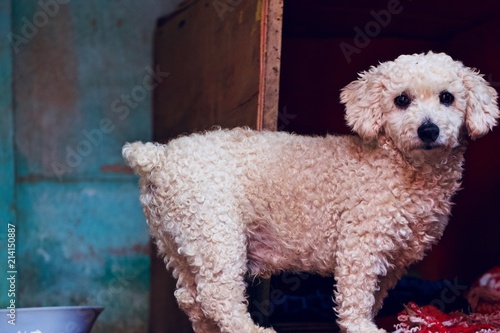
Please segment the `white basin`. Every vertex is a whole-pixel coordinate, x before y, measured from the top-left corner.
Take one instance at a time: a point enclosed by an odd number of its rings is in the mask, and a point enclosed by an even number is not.
[[[9,309],[4,309],[0,310],[0,332],[5,333],[90,333],[90,332],[95,321],[104,308],[92,306],[62,306],[58,307],[40,307]]]

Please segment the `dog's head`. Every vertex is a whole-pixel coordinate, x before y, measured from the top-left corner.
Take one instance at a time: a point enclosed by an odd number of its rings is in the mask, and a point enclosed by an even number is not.
[[[499,113],[497,102],[497,93],[478,72],[442,53],[437,54],[430,52],[426,54],[403,55],[392,61],[382,63],[366,72],[361,73],[359,79],[346,86],[341,93],[341,100],[346,106],[346,120],[349,126],[366,141],[375,140],[382,132],[391,139],[401,151],[411,151],[417,149],[430,150],[436,148],[453,148],[459,146],[461,133],[466,129],[469,136],[473,139],[483,136],[495,126]]]

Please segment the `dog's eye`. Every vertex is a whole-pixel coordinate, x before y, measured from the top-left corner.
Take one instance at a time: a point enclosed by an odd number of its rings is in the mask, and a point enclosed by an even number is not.
[[[452,104],[454,100],[454,96],[450,93],[446,91],[442,92],[441,92],[439,96],[440,102],[442,104],[446,106],[448,106]]]
[[[394,101],[395,105],[399,108],[406,108],[411,102],[411,98],[406,95],[407,94],[402,94],[398,96],[394,99]]]

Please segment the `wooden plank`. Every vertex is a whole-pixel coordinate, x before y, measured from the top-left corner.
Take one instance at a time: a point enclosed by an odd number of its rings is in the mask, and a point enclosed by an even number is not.
[[[215,125],[224,127],[247,126],[258,129],[257,111],[260,80],[261,7],[258,1],[227,2],[223,1],[195,1],[190,6],[183,8],[173,15],[164,20],[160,20],[155,38],[156,42],[155,55],[156,63],[162,70],[170,73],[169,80],[157,87],[154,94],[154,140],[161,141],[188,132],[206,130]]]
[[[283,11],[283,0],[264,0],[262,4],[261,45],[261,66],[258,113],[258,120],[257,122],[259,129],[276,130],[278,122],[279,88],[281,60],[282,31]]]
[[[259,98],[258,99],[257,118],[257,129],[275,131],[278,127],[279,101],[279,90],[281,59],[282,31],[283,7],[283,0],[259,0],[259,5],[262,7],[260,11],[262,19],[261,26],[260,59]],[[250,284],[248,291],[250,301],[249,306],[249,310],[253,317],[259,319],[259,324],[265,326],[269,325],[269,295],[271,284],[271,280],[262,278],[259,284]],[[255,305],[260,303],[260,307]]]

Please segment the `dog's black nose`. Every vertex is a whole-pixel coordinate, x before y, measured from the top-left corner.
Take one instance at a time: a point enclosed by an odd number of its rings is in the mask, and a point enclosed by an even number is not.
[[[425,123],[421,125],[418,129],[418,135],[421,140],[425,143],[430,143],[435,142],[439,135],[439,127],[433,123],[429,122],[425,122]]]

